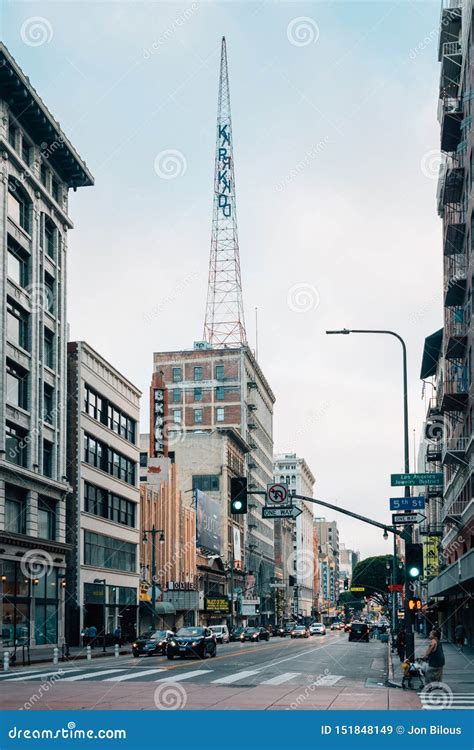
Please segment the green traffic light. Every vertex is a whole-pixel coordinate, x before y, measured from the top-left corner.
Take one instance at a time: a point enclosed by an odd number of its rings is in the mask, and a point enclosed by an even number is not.
[[[409,573],[410,577],[415,578],[419,576],[420,575],[420,571],[418,567],[417,567],[414,566],[409,569]]]
[[[235,500],[233,504],[234,511],[235,510],[241,510],[243,506],[242,501],[238,500]]]

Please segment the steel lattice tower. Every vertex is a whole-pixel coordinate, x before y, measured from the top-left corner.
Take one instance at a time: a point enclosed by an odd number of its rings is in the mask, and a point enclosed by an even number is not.
[[[218,348],[246,344],[246,334],[244,316],[237,226],[231,114],[226,42],[222,37],[218,103],[212,231],[206,312],[203,339],[214,347]]]

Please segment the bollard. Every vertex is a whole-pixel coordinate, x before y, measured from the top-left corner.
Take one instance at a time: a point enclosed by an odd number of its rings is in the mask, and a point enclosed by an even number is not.
[[[53,650],[53,663],[55,666],[58,665],[59,659],[59,651],[58,647],[54,647]]]
[[[92,658],[91,650],[91,646],[89,644],[86,648],[86,656],[87,660],[91,660]]]
[[[8,651],[5,651],[3,657],[3,670],[4,672],[8,672],[10,668],[10,655]]]
[[[116,658],[119,657],[119,645],[117,644],[115,644],[114,651],[114,655]]]

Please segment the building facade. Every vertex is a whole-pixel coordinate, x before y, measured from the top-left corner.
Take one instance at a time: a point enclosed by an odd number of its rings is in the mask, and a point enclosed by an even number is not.
[[[439,572],[428,581],[428,607],[435,605],[444,635],[452,641],[456,624],[463,624],[470,645],[474,644],[474,608],[472,602],[474,587],[474,380],[472,308],[473,304],[474,244],[474,132],[472,127],[474,76],[473,4],[472,0],[443,2],[440,28],[439,57],[441,68],[438,112],[441,131],[440,145],[444,156],[438,188],[438,211],[443,223],[443,331],[438,333],[437,353],[431,367],[425,367],[434,340],[425,342],[422,377],[428,372],[435,378],[436,390],[428,415],[428,422],[438,421],[443,427],[439,446],[430,446],[431,458],[442,467],[445,485],[438,487],[438,498],[441,502],[440,516],[430,512],[430,520],[442,524]],[[437,498],[430,498],[430,506]]]
[[[5,645],[16,642],[39,646],[64,643],[64,616],[66,557],[66,507],[70,490],[66,475],[66,264],[68,232],[73,226],[68,214],[68,189],[94,184],[92,175],[26,77],[4,46],[0,43],[0,137],[2,156],[0,191],[0,238],[1,258],[0,293],[2,314],[0,332],[0,568],[3,588],[1,607],[2,639]]]
[[[132,640],[137,629],[139,581],[140,505],[138,477],[139,457],[139,437],[138,432],[140,391],[85,342],[69,342],[68,347],[68,397],[67,474],[72,490],[67,502],[67,541],[70,546],[66,583],[68,642],[73,645],[80,643],[80,632],[85,627],[95,625],[99,634],[112,638],[116,628],[120,626],[123,640]]]
[[[275,397],[254,356],[247,346],[221,349],[212,348],[204,342],[197,342],[194,349],[154,354],[154,372],[162,372],[168,390],[169,450],[173,452],[173,445],[190,432],[222,428],[234,428],[250,448],[244,468],[251,490],[264,490],[273,479],[273,406]],[[274,621],[274,595],[270,585],[275,577],[273,522],[262,518],[263,496],[255,495],[249,499],[249,512],[246,517],[244,552],[247,572],[255,578],[255,589],[261,601],[259,617],[262,622]]]
[[[313,593],[314,572],[317,562],[313,552],[313,505],[303,500],[296,503],[302,511],[293,525],[293,551],[287,563],[287,574],[284,579],[289,580],[289,575],[293,575],[296,579],[296,585],[293,589],[293,613],[296,618],[310,620],[314,612]],[[290,493],[312,497],[315,479],[309,467],[304,458],[297,457],[295,453],[277,454],[274,459],[274,480],[288,484]]]
[[[339,544],[339,590],[341,593],[344,589],[344,583],[347,578],[349,587],[352,577],[352,573],[360,558],[360,552],[348,548],[343,544]]]
[[[317,531],[319,546],[320,595],[319,599],[320,605],[320,612],[322,620],[328,622],[335,618],[336,612],[336,608],[339,595],[339,533],[336,521],[328,521],[323,518],[314,518],[314,524]]]

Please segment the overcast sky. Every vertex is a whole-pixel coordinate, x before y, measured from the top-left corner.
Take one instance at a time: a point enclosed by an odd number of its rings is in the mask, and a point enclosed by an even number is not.
[[[388,497],[404,494],[390,487],[390,473],[403,471],[401,348],[395,339],[371,336],[327,337],[326,328],[393,328],[406,338],[409,356],[410,433],[418,442],[426,405],[421,399],[420,364],[424,338],[442,325],[442,278],[441,225],[436,213],[439,131],[436,119],[439,67],[437,56],[440,1],[362,2],[82,2],[19,2],[3,4],[3,40],[95,175],[96,185],[71,194],[70,212],[76,227],[69,235],[68,310],[72,339],[86,340],[145,392],[150,382],[153,351],[187,348],[202,337],[210,238],[216,109],[221,36],[227,37],[231,92],[241,261],[248,340],[255,347],[255,306],[259,312],[259,362],[276,396],[274,423],[275,451],[295,451],[306,458],[316,478],[316,496],[388,522]],[[339,521],[341,541],[367,555],[392,551],[380,532],[336,513],[326,515]],[[148,417],[143,399],[143,427]]]

